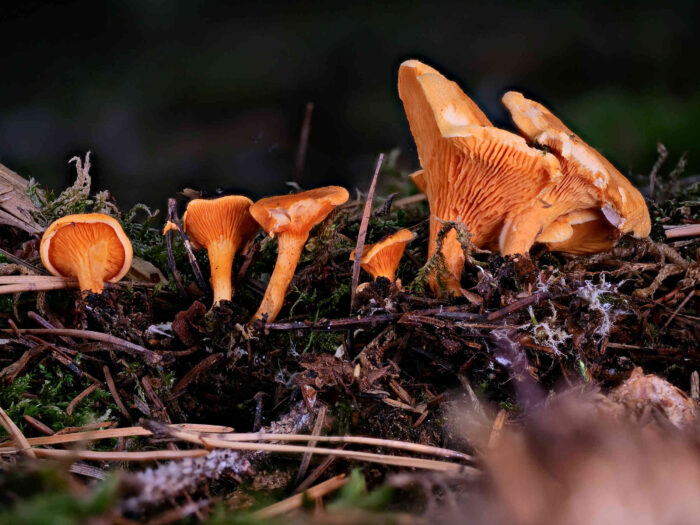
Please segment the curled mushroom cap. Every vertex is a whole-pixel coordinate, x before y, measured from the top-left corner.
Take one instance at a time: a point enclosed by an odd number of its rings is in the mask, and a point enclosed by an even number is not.
[[[270,236],[278,236],[278,258],[260,306],[252,320],[261,319],[266,315],[268,322],[274,321],[282,307],[287,289],[292,279],[302,251],[311,229],[325,219],[335,207],[346,202],[350,196],[346,189],[336,186],[328,186],[294,194],[261,199],[251,206],[250,213],[254,218]]]
[[[433,69],[415,60],[409,60],[401,65],[399,72],[399,92],[417,148],[423,170],[413,175],[414,182],[427,195],[431,209],[429,256],[435,254],[437,234],[440,228],[438,220],[463,222],[473,235],[472,241],[477,247],[498,248],[500,236],[505,226],[531,205],[538,195],[557,181],[561,176],[557,159],[552,155],[531,147],[520,136],[494,127],[476,105],[460,88]],[[446,280],[448,291],[457,294],[461,292],[459,282],[464,264],[464,256],[453,229],[444,239],[443,251],[450,274]],[[434,279],[431,284],[435,288]]]
[[[375,280],[379,277],[384,277],[393,282],[395,279],[395,274],[404,251],[407,244],[415,238],[415,234],[407,229],[402,229],[374,244],[364,246],[361,262],[361,267]],[[355,249],[350,254],[350,260],[355,261]]]
[[[131,243],[117,220],[105,214],[92,213],[84,214],[68,215],[53,222],[46,230],[41,240],[40,251],[42,262],[48,271],[57,276],[77,278],[82,291],[87,292],[102,293],[105,282],[117,282],[127,273],[131,265],[133,254]]]
[[[211,281],[215,305],[223,300],[231,300],[232,296],[231,270],[236,252],[253,238],[260,228],[249,212],[252,202],[248,197],[232,195],[209,200],[203,199],[195,199],[189,202],[182,221],[184,230],[189,236],[195,248],[207,250],[211,271]]]
[[[546,242],[550,249],[578,253],[591,253],[611,247],[619,236],[628,233],[636,237],[646,237],[650,230],[650,217],[642,195],[611,163],[577,136],[544,106],[528,99],[518,92],[507,92],[503,98],[503,103],[510,112],[516,126],[527,139],[538,145],[547,147],[559,160],[563,176],[557,184],[541,194],[530,210],[513,223],[517,231],[505,231],[501,241],[501,251],[507,253],[525,252],[532,243],[533,233],[539,242]],[[551,243],[544,238],[539,238],[554,220],[562,225],[561,217],[571,217],[579,221],[580,215],[568,215],[580,210],[591,210],[597,219],[578,223],[572,229],[577,231],[577,235],[565,244]]]

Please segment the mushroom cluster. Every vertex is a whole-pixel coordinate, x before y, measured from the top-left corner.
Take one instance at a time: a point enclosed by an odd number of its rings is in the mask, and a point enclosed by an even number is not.
[[[209,256],[214,305],[232,298],[232,286],[231,271],[236,253],[253,239],[261,227],[270,235],[278,237],[278,258],[260,307],[251,320],[263,319],[269,322],[274,320],[282,308],[286,292],[311,229],[325,219],[335,207],[347,201],[349,194],[343,187],[329,186],[289,195],[265,198],[255,203],[245,196],[227,196],[211,200],[195,199],[189,202],[183,218],[183,230],[188,234],[195,249],[206,249]],[[128,272],[132,261],[132,245],[117,220],[107,215],[94,213],[70,215],[57,220],[48,227],[42,238],[40,251],[43,264],[53,275],[77,278],[82,292],[102,293],[105,282],[117,282]],[[167,222],[162,234],[178,227],[171,222]]]
[[[409,60],[400,65],[398,89],[418,151],[422,169],[410,176],[417,186],[428,198],[430,209],[429,257],[435,253],[440,221],[462,222],[471,233],[474,246],[499,251],[504,255],[525,254],[536,243],[543,243],[549,250],[583,254],[600,251],[612,246],[621,235],[648,236],[650,229],[649,215],[641,194],[603,157],[574,134],[547,109],[515,92],[506,93],[503,100],[522,136],[494,127],[481,110],[457,85],[432,68],[416,60]],[[453,228],[444,239],[442,249],[449,274],[445,280],[447,290],[455,296],[463,292],[459,285],[466,258]],[[430,285],[437,291],[435,279]]]
[[[440,233],[442,222],[461,223],[470,231],[472,244],[507,255],[524,254],[537,242],[550,250],[581,254],[596,252],[611,247],[622,235],[647,236],[650,230],[650,218],[642,196],[614,166],[570,130],[546,108],[514,91],[502,97],[521,136],[496,127],[458,85],[418,60],[404,61],[399,70],[398,89],[417,147],[422,168],[410,177],[428,199],[430,207],[428,257],[436,255],[439,235],[448,274],[443,280],[450,294],[468,294],[459,286],[465,262],[462,240],[455,229]],[[195,199],[189,202],[182,223],[195,249],[206,249],[210,263],[214,305],[232,298],[232,268],[235,255],[253,240],[260,228],[278,240],[278,258],[263,298],[251,320],[273,321],[279,313],[310,231],[350,197],[346,189],[335,185],[287,195],[264,198],[254,203],[245,196],[228,196],[209,200]],[[51,224],[42,237],[40,252],[43,264],[54,275],[77,278],[81,291],[101,293],[105,282],[117,282],[128,272],[132,261],[132,245],[117,220],[106,215],[96,213],[65,216]],[[359,265],[375,279],[386,278],[401,288],[395,274],[406,246],[416,235],[405,228],[364,249]],[[430,286],[437,292],[437,280],[434,275]],[[178,227],[169,222],[163,233]]]

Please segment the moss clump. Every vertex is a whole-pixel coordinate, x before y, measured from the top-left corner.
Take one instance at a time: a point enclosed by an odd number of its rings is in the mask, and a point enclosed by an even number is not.
[[[31,372],[18,377],[12,383],[3,385],[0,391],[0,405],[24,432],[26,426],[22,418],[25,415],[35,417],[56,431],[66,427],[84,425],[91,422],[108,421],[118,408],[107,400],[112,398],[107,391],[99,388],[84,399],[77,405],[71,415],[66,414],[66,408],[75,397],[92,383],[88,378],[79,378],[52,364],[38,364]],[[4,431],[0,431],[4,436]]]

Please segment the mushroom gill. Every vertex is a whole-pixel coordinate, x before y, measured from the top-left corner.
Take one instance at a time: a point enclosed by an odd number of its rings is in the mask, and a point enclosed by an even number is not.
[[[133,254],[131,243],[117,220],[107,215],[98,213],[67,215],[53,222],[46,230],[41,240],[40,253],[43,264],[50,273],[57,276],[77,278],[82,292],[102,293],[105,282],[118,282],[128,271],[131,265]]]
[[[288,195],[265,198],[258,201],[250,207],[250,213],[254,218],[270,236],[278,236],[278,258],[260,306],[250,322],[266,317],[269,323],[276,318],[282,308],[287,289],[294,275],[295,270],[311,229],[325,219],[335,207],[346,202],[350,195],[343,187],[329,186]]]
[[[215,305],[224,300],[232,300],[232,288],[231,271],[235,255],[241,246],[245,246],[255,235],[260,228],[249,212],[252,202],[248,197],[232,195],[209,200],[203,199],[195,199],[189,202],[182,221],[184,231],[188,234],[195,248],[207,250],[210,264],[211,280]]]
[[[525,212],[504,231],[500,245],[502,253],[519,253],[527,251],[535,240],[546,243],[549,249],[574,253],[592,253],[610,248],[620,236],[628,233],[638,238],[647,236],[650,231],[650,217],[642,195],[611,163],[576,135],[545,107],[516,92],[507,92],[502,101],[511,114],[517,128],[530,141],[551,151],[559,161],[563,177],[557,184],[541,194],[530,209]],[[572,224],[572,237],[562,242],[550,242],[546,233],[551,224],[556,222],[561,226],[571,217],[579,221],[581,217],[576,212],[590,210],[595,219]]]
[[[463,223],[472,235],[472,242],[479,248],[497,249],[504,226],[530,207],[540,194],[555,184],[561,176],[557,159],[550,154],[529,146],[522,137],[494,127],[476,105],[454,82],[450,81],[433,69],[415,60],[409,60],[401,65],[399,72],[399,92],[417,147],[422,169],[411,177],[417,185],[427,195],[430,206],[430,218],[429,257],[435,253],[437,236],[441,225],[437,219]],[[453,294],[462,294],[460,281],[465,259],[454,228],[445,237],[442,250],[449,272],[445,280],[448,291]],[[431,279],[431,287],[436,291],[436,279]]]

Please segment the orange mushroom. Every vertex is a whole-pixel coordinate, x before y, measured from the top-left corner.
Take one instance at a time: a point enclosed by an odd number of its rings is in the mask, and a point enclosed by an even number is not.
[[[376,243],[364,246],[361,263],[361,267],[375,280],[379,277],[387,278],[391,282],[395,282],[395,274],[404,251],[407,244],[415,238],[415,234],[407,229],[402,229],[388,236]],[[350,253],[350,260],[355,261],[355,249]]]
[[[246,245],[255,235],[260,228],[248,211],[253,202],[248,197],[232,195],[209,200],[203,199],[195,199],[189,202],[182,221],[184,231],[188,234],[195,248],[207,250],[210,263],[211,279],[215,305],[224,300],[231,300],[232,296],[231,271],[235,255],[240,247]]]
[[[350,196],[346,189],[336,186],[329,186],[306,191],[295,194],[265,198],[260,200],[251,206],[250,213],[268,234],[278,238],[278,258],[259,309],[253,317],[252,321],[265,317],[269,323],[276,318],[282,308],[287,289],[292,279],[304,246],[313,227],[323,221],[335,207],[346,202]]]
[[[118,282],[128,271],[131,265],[133,254],[131,243],[117,220],[107,215],[99,213],[67,215],[53,222],[44,233],[40,246],[40,254],[43,265],[52,275],[77,278],[82,292],[102,293],[105,282]]]
[[[463,223],[472,234],[472,242],[479,248],[497,249],[503,226],[533,205],[538,195],[553,185],[561,176],[557,159],[552,155],[531,147],[519,136],[494,127],[472,100],[453,82],[448,80],[435,70],[416,60],[409,60],[400,65],[398,86],[423,169],[411,177],[428,198],[431,214],[430,218],[429,257],[435,253],[437,235],[441,227],[438,219]],[[454,294],[463,293],[459,283],[465,259],[454,228],[445,237],[442,250],[449,272],[445,280],[448,291]],[[436,279],[431,279],[431,287],[436,291]]]
[[[503,102],[511,114],[517,128],[529,140],[538,145],[548,148],[559,160],[563,176],[557,184],[541,194],[531,207],[507,228],[501,236],[501,253],[517,253],[526,252],[535,240],[546,243],[549,249],[574,253],[588,253],[597,252],[610,248],[621,235],[629,233],[636,237],[646,237],[650,231],[650,217],[642,195],[611,163],[571,131],[545,107],[516,92],[507,92],[503,98]],[[566,231],[568,236],[557,242],[553,242],[553,231],[560,228],[559,237]]]

